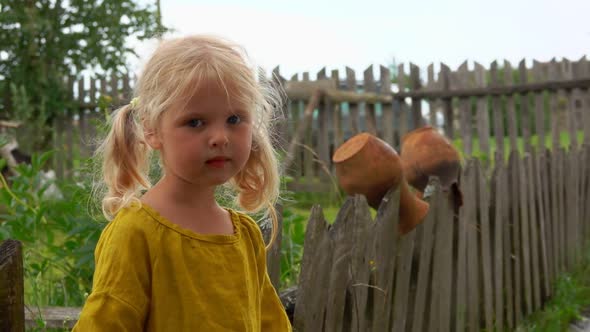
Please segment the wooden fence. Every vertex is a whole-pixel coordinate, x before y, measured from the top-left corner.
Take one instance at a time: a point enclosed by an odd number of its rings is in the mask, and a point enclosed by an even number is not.
[[[12,240],[8,240],[0,243],[0,330],[8,332],[17,332],[24,331],[25,327],[24,298],[23,261],[21,242]]]
[[[501,69],[496,61],[486,68],[476,62],[471,70],[465,61],[455,72],[442,63],[439,73],[435,75],[433,64],[427,67],[427,78],[421,79],[421,68],[411,64],[408,72],[401,64],[397,70],[397,84],[391,83],[390,69],[381,66],[378,80],[374,79],[373,68],[369,67],[363,74],[364,80],[359,82],[353,70],[347,69],[346,80],[342,80],[338,71],[333,71],[328,79],[324,68],[318,73],[316,81],[310,81],[306,72],[301,79],[296,75],[288,81],[283,79],[290,101],[288,105],[286,127],[282,132],[293,133],[307,120],[299,147],[289,171],[300,188],[323,191],[333,167],[330,157],[335,149],[349,137],[361,131],[372,132],[399,150],[403,134],[426,123],[438,128],[451,140],[460,139],[463,152],[466,156],[477,155],[493,160],[495,152],[507,153],[520,145],[522,150],[531,152],[535,143],[551,136],[551,147],[559,146],[561,132],[568,132],[574,146],[579,144],[575,134],[581,131],[590,132],[590,63],[585,57],[574,63],[566,60],[543,63],[535,61],[530,69],[523,60],[515,67],[505,61]],[[327,92],[311,116],[302,114],[314,90],[319,87]],[[538,153],[546,148],[544,144],[536,144]],[[504,150],[506,136],[509,148]],[[590,142],[587,134],[583,140]]]
[[[399,191],[390,191],[382,202],[374,222],[364,197],[349,198],[341,208],[333,225],[326,224],[320,207],[314,207],[308,224],[294,317],[294,326],[297,331],[477,331],[485,327],[487,331],[512,329],[527,315],[543,307],[554,291],[552,286],[558,275],[575,265],[590,233],[590,145],[581,149],[574,149],[566,153],[563,149],[526,154],[523,159],[514,151],[506,165],[499,159],[490,175],[477,159],[470,160],[463,169],[460,186],[466,199],[458,214],[451,209],[447,195],[439,190],[437,180],[432,181],[436,188],[434,195],[429,198],[430,210],[424,222],[405,236],[397,234]]]
[[[284,118],[278,125],[281,148],[287,150],[292,142],[294,154],[286,172],[294,178],[293,189],[320,191],[330,190],[332,169],[331,156],[333,151],[349,137],[361,131],[372,132],[399,150],[402,136],[413,128],[426,124],[434,125],[452,139],[461,139],[462,149],[466,156],[474,154],[488,156],[491,161],[495,151],[503,151],[506,136],[511,150],[522,144],[524,151],[531,152],[535,143],[551,136],[552,146],[558,146],[561,132],[570,132],[574,146],[579,144],[575,133],[584,129],[586,133],[590,132],[590,62],[585,57],[577,61],[566,60],[546,62],[533,61],[532,67],[521,61],[518,65],[491,63],[488,69],[476,62],[471,69],[466,62],[454,71],[442,63],[436,73],[433,64],[424,70],[410,63],[409,70],[400,64],[393,76],[390,69],[380,65],[377,79],[372,66],[359,75],[347,67],[344,77],[336,70],[331,71],[329,78],[325,68],[317,73],[315,80],[311,80],[309,73],[295,75],[288,80],[282,77],[277,67],[273,72],[274,82],[281,82],[287,94]],[[99,99],[104,105],[115,107],[128,101],[134,80],[127,77],[115,77],[99,80],[86,78],[78,80],[72,78],[67,82],[72,89],[72,96],[80,106],[67,112],[67,116],[56,120],[54,142],[57,153],[54,166],[59,177],[70,175],[78,158],[90,156],[95,147],[94,141],[97,137],[97,126],[104,125],[104,115],[99,110]],[[310,105],[313,94],[319,91],[323,92],[315,105]],[[21,144],[26,145],[28,132],[23,128]],[[537,144],[537,152],[544,151],[544,144]],[[590,143],[590,138],[587,134],[583,140]]]

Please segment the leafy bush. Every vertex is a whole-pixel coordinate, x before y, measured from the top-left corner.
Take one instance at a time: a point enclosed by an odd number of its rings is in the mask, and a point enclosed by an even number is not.
[[[91,288],[94,260],[93,251],[104,224],[97,222],[88,206],[91,183],[88,178],[82,177],[77,181],[65,181],[47,180],[44,176],[43,168],[52,153],[45,153],[39,156],[33,155],[31,165],[19,165],[17,169],[18,175],[7,179],[1,178],[3,183],[0,189],[0,240],[11,238],[21,241],[23,245],[25,284],[25,301],[28,306],[81,306]],[[47,194],[48,189],[55,185],[63,197]]]

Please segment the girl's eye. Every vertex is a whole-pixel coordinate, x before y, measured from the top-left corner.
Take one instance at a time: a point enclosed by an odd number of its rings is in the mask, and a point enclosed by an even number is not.
[[[193,127],[199,127],[203,125],[203,121],[199,119],[192,119],[187,122],[188,126]]]
[[[231,124],[237,124],[241,122],[241,120],[240,116],[236,115],[233,115],[228,118],[227,122]]]

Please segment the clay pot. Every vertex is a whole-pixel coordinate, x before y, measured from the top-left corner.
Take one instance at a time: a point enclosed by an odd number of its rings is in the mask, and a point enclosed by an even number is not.
[[[461,160],[458,152],[443,135],[430,126],[426,126],[413,130],[402,137],[401,156],[403,170],[407,180],[410,185],[419,191],[423,192],[428,183],[429,176],[437,176],[440,180],[442,189],[448,189],[454,184],[458,183],[461,167]]]
[[[396,151],[387,143],[368,133],[361,133],[349,139],[335,151],[332,159],[335,164],[336,173],[340,186],[348,195],[361,194],[365,196],[370,206],[377,209],[382,199],[389,189],[400,186],[401,190],[400,196],[399,231],[404,234],[410,231],[422,222],[428,211],[428,204],[415,196],[411,191],[404,177],[401,161]]]

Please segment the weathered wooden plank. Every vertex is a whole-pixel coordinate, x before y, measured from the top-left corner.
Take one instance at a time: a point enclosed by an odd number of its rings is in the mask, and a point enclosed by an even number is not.
[[[412,331],[417,332],[428,330],[428,323],[426,307],[430,302],[430,291],[432,258],[433,254],[434,232],[436,220],[436,205],[430,204],[429,212],[422,224],[417,227],[422,229],[419,248],[420,251],[418,273],[418,278],[416,288],[416,299],[414,303]],[[435,195],[439,194],[437,191]]]
[[[508,122],[508,131],[510,142],[510,150],[513,151],[517,150],[517,135],[518,137],[517,128],[517,124],[515,106],[515,98],[511,95],[507,95],[505,99],[506,109],[507,114],[506,115]],[[512,70],[513,70],[511,65],[509,61],[504,61],[504,83],[506,86],[510,86],[514,85]]]
[[[494,326],[501,330],[504,326],[504,281],[503,277],[504,273],[504,263],[503,265],[504,249],[503,240],[505,219],[504,218],[504,204],[502,196],[507,192],[503,192],[503,181],[504,173],[503,156],[498,155],[500,160],[495,162],[495,167],[494,176],[490,185],[493,190],[493,194],[490,198],[492,201],[491,205],[494,209],[493,232],[493,239],[494,243],[493,248],[493,255],[494,263],[493,267],[494,279],[494,303],[495,319]]]
[[[442,106],[444,118],[444,130],[445,134],[450,140],[454,140],[454,132],[453,127],[454,117],[452,103],[452,99],[442,99]],[[441,82],[443,91],[447,91],[450,90],[450,68],[445,64],[441,64],[440,80]]]
[[[481,253],[481,258],[483,289],[484,318],[486,327],[490,332],[493,327],[493,319],[494,315],[493,310],[493,297],[491,276],[492,276],[491,248],[490,239],[491,236],[489,218],[489,189],[485,173],[482,169],[478,169],[478,191],[477,195],[478,199],[478,207],[480,219]],[[480,164],[476,164],[477,169]]]
[[[333,138],[333,150],[337,149],[344,141],[344,134],[343,127],[341,102],[335,102],[333,105],[333,112],[332,116],[333,130],[334,133]],[[331,75],[331,79],[335,82],[335,85],[337,85],[339,81],[339,74],[338,70],[333,70]]]
[[[8,332],[18,332],[25,331],[24,293],[23,257],[22,252],[22,243],[11,239],[3,241],[0,245],[0,330]]]
[[[437,125],[437,109],[439,101],[438,99],[428,99],[429,111],[429,115],[428,122],[431,126],[436,127]],[[430,91],[436,89],[438,86],[437,82],[434,77],[434,65],[431,63],[427,68],[427,80],[426,89]]]
[[[481,253],[479,236],[480,228],[477,219],[477,184],[479,180],[479,167],[477,163],[477,158],[470,161],[471,165],[468,164],[466,171],[470,178],[470,182],[464,196],[472,199],[465,199],[465,204],[467,224],[467,295],[467,322],[469,331],[480,331],[480,322],[481,312],[480,301],[482,297],[483,291],[481,291],[480,281],[482,277],[480,275],[480,253]]]
[[[393,104],[389,103],[381,103],[382,113],[383,140],[390,144],[391,146],[395,146],[394,135],[394,123]],[[390,72],[388,68],[380,65],[380,79],[381,87],[379,92],[382,94],[387,95],[391,94],[391,83]]]
[[[97,110],[96,106],[88,108],[88,112],[87,123],[89,124],[88,131],[88,135],[89,139],[87,143],[88,151],[89,156],[93,154],[96,149],[96,138],[98,133],[97,128],[97,123],[100,123],[98,119],[99,116],[104,116],[101,114],[97,114]],[[90,78],[90,89],[89,96],[90,104],[96,105],[97,95],[97,85],[100,82],[95,78]]]
[[[44,323],[44,327],[50,329],[72,329],[76,323],[79,317],[82,308],[76,307],[44,307],[33,310],[29,310],[25,311],[25,326],[31,329],[38,328],[38,320],[41,319]]]
[[[309,119],[309,121],[305,131],[302,149],[303,153],[303,173],[305,178],[305,182],[310,183],[314,182],[314,178],[316,174],[315,170],[316,166],[314,160],[315,158],[313,148],[313,136],[314,126],[313,128],[314,121],[312,120],[317,113],[315,109],[311,111],[313,115]],[[310,80],[308,72],[303,72],[303,82],[309,82]],[[307,108],[309,101],[304,101],[304,104]]]
[[[530,107],[529,101],[530,99],[530,93],[524,93],[520,95],[521,101],[521,122],[524,147],[524,151],[530,153],[532,149],[531,146],[530,111],[529,109]],[[528,79],[527,77],[528,71],[526,66],[524,58],[519,64],[519,68],[520,84],[526,84]]]
[[[582,173],[584,168],[584,152],[581,147],[575,151],[576,157],[574,165],[575,169],[575,177],[573,180],[573,188],[576,206],[575,207],[576,229],[576,261],[577,265],[581,262],[585,240],[583,236],[585,222],[582,218],[584,209],[583,204],[583,199],[584,197],[582,189],[582,185],[585,180],[585,175]]]
[[[304,108],[303,101],[289,98],[288,111],[289,121],[289,141],[292,141],[295,134],[301,122],[301,114]],[[295,182],[301,182],[300,178],[301,178],[303,172],[302,149],[300,145],[294,146],[293,160],[290,166],[286,169],[294,178]],[[297,74],[296,74],[291,77],[291,82],[295,82],[299,80]]]
[[[335,221],[329,229],[329,237],[333,244],[333,250],[332,261],[328,263],[331,267],[329,274],[329,281],[324,287],[328,288],[326,307],[324,330],[329,331],[340,331],[350,329],[350,313],[346,313],[348,317],[345,317],[346,296],[350,286],[350,280],[351,264],[353,245],[353,231],[359,222],[369,224],[372,219],[360,220],[355,220],[357,204],[364,201],[357,196],[357,198],[349,199],[339,211]]]
[[[391,318],[392,312],[387,308],[391,308],[391,304],[393,300],[394,274],[399,238],[398,230],[399,202],[399,190],[390,190],[383,199],[388,203],[381,205],[376,217],[374,249],[375,255],[375,267],[377,271],[375,278],[375,286],[372,290],[373,304],[372,331],[387,331],[391,329]]]
[[[546,134],[545,127],[545,117],[544,92],[538,92],[534,94],[535,110],[534,108],[535,116],[535,128],[538,140],[537,148],[537,152],[540,153],[544,152],[546,150],[545,141]],[[536,82],[541,82],[543,79],[539,62],[535,61],[533,64],[533,76]]]
[[[540,227],[537,216],[536,204],[535,200],[537,191],[535,169],[533,167],[533,159],[531,155],[527,154],[524,158],[524,164],[525,172],[528,176],[527,180],[528,188],[527,198],[528,204],[529,217],[528,225],[529,223],[531,264],[533,295],[533,308],[536,312],[541,306],[541,285],[540,254],[541,256],[539,241]]]
[[[586,145],[590,145],[590,90],[585,90],[584,95],[583,102],[585,106],[584,107],[585,111],[583,113],[583,124],[584,138],[584,142]]]
[[[328,233],[328,225],[324,218],[321,207],[316,205],[312,208],[310,217],[306,230],[305,243],[298,286],[297,303],[294,314],[294,320],[293,324],[295,329],[303,331],[322,331],[324,326],[324,321],[328,288],[325,286],[329,280],[329,272],[331,267],[333,248]],[[323,255],[317,255],[320,251]]]
[[[415,229],[401,237],[398,250],[400,254],[396,262],[395,288],[395,292],[392,305],[393,313],[391,326],[393,331],[405,331],[408,327],[406,326],[409,310],[409,300],[410,280],[412,269],[412,264],[414,249],[414,240],[416,233],[416,229]]]
[[[78,116],[78,125],[79,131],[78,142],[79,154],[81,158],[88,158],[91,154],[90,146],[90,142],[93,138],[89,136],[88,114],[85,109],[75,111]]]
[[[455,331],[465,331],[469,317],[467,315],[471,312],[468,308],[467,295],[468,288],[464,285],[468,285],[467,280],[468,273],[467,266],[467,238],[468,228],[473,226],[469,224],[473,221],[468,218],[473,213],[469,210],[473,208],[472,199],[466,199],[463,206],[459,209],[459,216],[457,228],[458,239],[457,264],[456,280],[457,280],[455,289],[456,293],[455,318]],[[462,172],[461,177],[460,190],[465,195],[469,195],[473,186],[473,163],[469,161]],[[418,332],[418,330],[413,331]]]
[[[576,145],[575,149],[571,147],[568,153],[570,170],[569,175],[570,180],[568,185],[569,195],[565,203],[568,205],[567,210],[570,214],[568,218],[571,222],[571,237],[573,262],[573,266],[578,266],[580,257],[579,252],[581,249],[580,225],[579,212],[580,202],[579,184],[581,179],[579,173],[580,158],[579,157],[579,150]]]
[[[131,100],[132,94],[132,90],[130,86],[130,82],[128,74],[122,77],[123,80],[122,85],[122,99],[127,102]],[[285,81],[283,77],[282,82],[284,82]]]
[[[570,150],[566,153],[565,164],[564,166],[566,171],[565,178],[565,195],[564,206],[566,213],[566,218],[568,225],[568,234],[569,254],[570,268],[576,266],[577,256],[576,252],[577,240],[577,207],[576,209],[577,201],[577,192],[576,188],[577,174],[576,166],[577,160],[577,148],[573,148],[570,144]]]
[[[76,90],[77,100],[81,103],[85,103],[86,101],[86,90],[84,86],[85,81],[85,77],[83,76],[77,80],[76,85]]]
[[[378,134],[376,118],[375,111],[375,104],[371,102],[366,102],[365,107],[366,131],[374,135],[379,136]],[[363,72],[364,78],[364,85],[365,91],[370,92],[375,92],[377,91],[373,73],[373,66],[371,65]]]
[[[557,204],[558,208],[557,212],[560,237],[561,247],[561,258],[563,269],[563,271],[569,269],[568,262],[568,242],[567,223],[565,207],[565,198],[566,182],[564,181],[565,177],[565,170],[564,166],[565,162],[565,151],[562,147],[557,150],[557,172],[558,176],[557,181]]]
[[[96,91],[96,86],[99,82],[94,78],[92,78],[90,79],[89,92],[89,99],[91,104],[95,104],[96,102],[97,97],[96,95],[97,89]]]
[[[552,93],[550,98],[550,111],[551,119],[552,145],[552,149],[555,150],[559,147],[560,120],[560,101],[563,97],[564,91],[559,89],[557,93]],[[549,65],[548,75],[550,80],[556,80],[560,78],[559,68],[557,63],[554,58]]]
[[[375,264],[375,256],[373,243],[376,235],[374,228],[375,224],[372,220],[368,205],[365,198],[361,195],[356,195],[354,202],[354,225],[352,229],[352,234],[353,244],[351,256],[351,265],[350,274],[352,279],[351,284],[352,304],[351,331],[367,331],[370,327],[373,309],[368,297],[369,291],[373,285],[371,283],[371,275],[373,275],[376,269]]]
[[[512,222],[511,254],[513,265],[514,279],[514,322],[516,326],[522,321],[523,315],[523,310],[524,286],[522,282],[523,278],[523,265],[521,243],[521,231],[520,198],[521,192],[519,188],[520,182],[519,183],[520,173],[518,160],[519,158],[517,150],[510,153],[509,162],[509,169],[508,173],[510,188],[509,194],[510,196],[510,209],[511,213],[510,217]]]
[[[584,140],[580,143],[584,143],[590,145],[590,89],[582,89],[582,93],[581,97],[579,101],[581,105],[581,111],[580,126],[584,133]],[[585,55],[579,60],[576,73],[577,77],[585,79],[590,77],[590,63]]]
[[[550,205],[548,199],[548,188],[546,182],[546,167],[547,169],[545,154],[543,153],[538,156],[536,162],[536,171],[535,173],[536,181],[535,185],[537,189],[536,194],[540,235],[539,237],[541,242],[541,258],[543,290],[544,297],[542,301],[543,301],[551,296],[552,291],[551,287],[553,278],[551,245],[552,245],[551,237],[550,233],[551,229],[548,218],[547,207]]]
[[[422,127],[424,123],[422,117],[422,109],[421,105],[422,99],[420,98],[412,98],[412,106],[411,110],[412,116],[412,129]],[[410,85],[411,91],[418,91],[421,87],[419,67],[412,63],[410,63]]]
[[[472,144],[472,126],[473,128],[472,121],[471,106],[469,98],[463,98],[459,100],[460,123],[461,129],[461,135],[463,146],[464,154],[467,156],[471,156],[473,151]],[[458,77],[459,75],[458,84],[459,88],[469,87],[470,82],[469,77],[469,72],[467,66],[467,62],[464,62],[458,69]]]
[[[409,130],[408,122],[409,114],[409,109],[407,103],[405,99],[398,99],[394,101],[394,111],[397,111],[397,120],[399,130],[398,134],[400,142],[399,141],[399,146],[401,146],[401,141],[403,137]],[[398,67],[398,86],[400,93],[406,90],[407,86],[406,79],[407,81],[407,76],[405,72],[404,65],[400,64]]]
[[[112,72],[110,76],[110,94],[113,103],[118,104],[120,99],[119,97],[118,78],[115,72]]]
[[[331,162],[329,143],[329,138],[330,114],[334,113],[333,105],[334,103],[328,99],[323,99],[325,100],[318,105],[318,130],[316,134],[317,136],[317,152],[319,159],[317,162],[321,164],[319,168],[319,177],[324,181],[329,181],[330,178]],[[325,66],[317,75],[317,79],[327,79]]]
[[[492,99],[492,114],[494,121],[494,133],[496,144],[496,153],[500,153],[503,157],[504,153],[504,117],[501,99],[499,96],[493,96]],[[499,78],[498,66],[497,61],[493,61],[491,65],[490,72],[490,79],[491,77],[490,86],[493,87],[504,85]]]
[[[584,169],[585,180],[582,189],[584,197],[582,202],[583,202],[584,209],[583,216],[582,220],[584,220],[584,238],[590,237],[590,174],[590,144],[586,144],[583,149],[584,153]]]
[[[437,220],[436,224],[437,232],[436,240],[437,252],[439,255],[438,271],[435,271],[436,277],[440,279],[439,306],[438,330],[442,332],[447,332],[451,330],[451,324],[452,304],[451,300],[453,295],[453,283],[452,279],[453,273],[453,254],[454,250],[453,246],[454,222],[454,212],[450,204],[449,196],[441,194],[436,197],[437,211]]]
[[[559,153],[557,149],[551,151],[551,192],[551,215],[554,234],[556,269],[558,274],[564,271],[563,266],[563,254],[562,225],[559,214],[559,198],[558,191],[559,186],[558,182],[559,170]]]
[[[489,136],[490,132],[489,123],[489,119],[487,107],[487,103],[485,98],[477,98],[477,127],[479,142],[479,149],[480,153],[488,157],[490,156],[490,149]],[[476,84],[481,87],[485,86],[485,68],[481,65],[479,63],[475,63],[475,70]]]
[[[511,213],[510,204],[512,198],[508,183],[508,174],[509,170],[508,165],[503,165],[499,174],[498,182],[499,186],[496,195],[500,197],[502,208],[497,209],[501,212],[503,239],[503,252],[505,301],[505,313],[506,321],[505,326],[512,330],[515,326],[514,321],[515,312],[514,297],[514,285],[513,262],[513,255],[511,242],[513,230],[512,226]]]
[[[533,287],[531,277],[531,272],[530,233],[529,208],[528,199],[529,195],[527,185],[529,175],[526,171],[525,162],[520,161],[518,165],[518,171],[520,175],[519,181],[520,199],[520,218],[521,240],[523,281],[525,306],[527,315],[533,312]]]
[[[577,147],[576,127],[575,112],[575,108],[574,97],[579,88],[575,88],[571,90],[563,91],[562,95],[564,99],[562,100],[563,106],[563,127],[561,127],[561,131],[566,131],[570,134],[569,149],[573,146]],[[574,79],[573,63],[567,59],[564,58],[561,63],[561,79],[565,81]]]
[[[360,132],[360,129],[358,121],[359,119],[359,114],[358,103],[348,103],[349,110],[350,128],[353,136],[354,135]],[[347,91],[356,91],[356,83],[355,72],[350,68],[346,66],[346,87]]]

